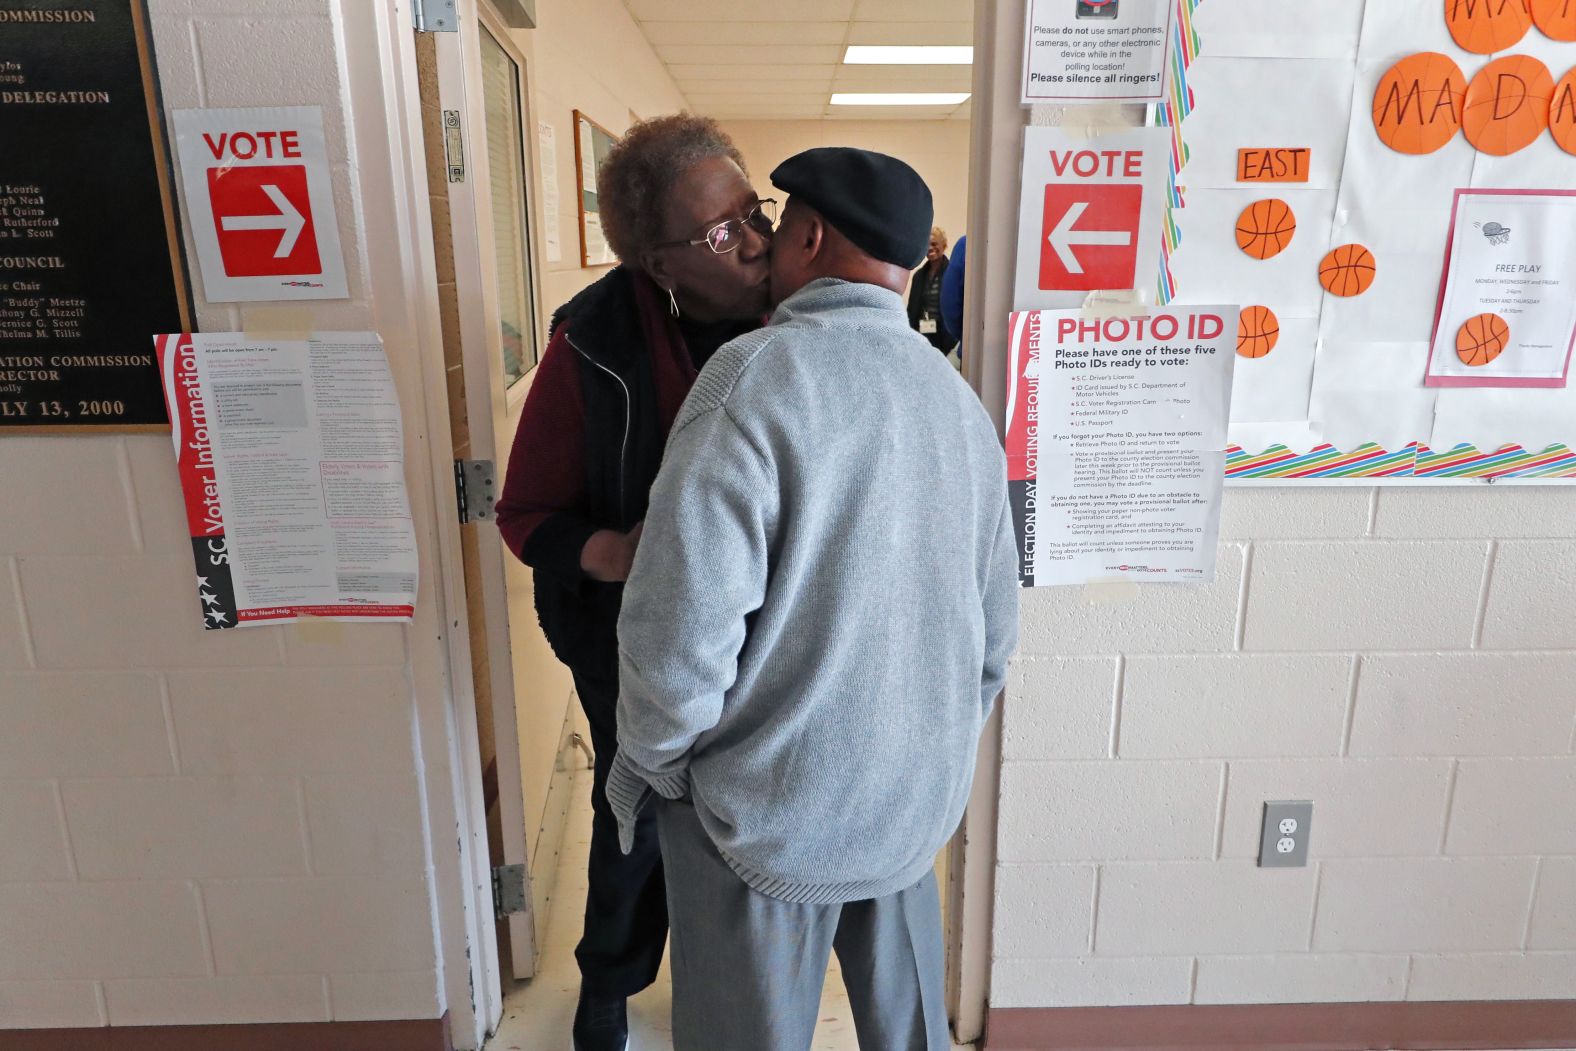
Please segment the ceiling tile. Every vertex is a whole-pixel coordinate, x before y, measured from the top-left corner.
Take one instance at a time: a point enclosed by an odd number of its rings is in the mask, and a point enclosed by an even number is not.
[[[854,21],[847,37],[847,43],[866,45],[968,45],[973,43],[973,26],[971,22],[926,22]]]
[[[814,91],[822,95],[824,101],[831,91],[831,76],[818,80],[797,80],[787,83],[765,79],[709,80],[679,80],[679,87],[686,97],[693,98],[698,95],[710,95],[729,94],[748,98],[761,97],[771,98],[787,93],[799,94]]]
[[[970,91],[973,77],[969,66],[844,66],[841,62],[846,44],[955,45],[972,43],[973,0],[625,0],[626,5],[695,111],[738,119],[801,119],[827,117],[864,120],[917,120],[966,119],[969,105],[943,107],[830,107],[831,91]]]
[[[832,81],[837,91],[971,91],[973,84],[973,69],[967,66],[935,67],[889,66],[839,66]]]
[[[843,50],[839,47],[807,47],[742,45],[722,46],[711,44],[697,45],[667,45],[656,48],[660,58],[669,65],[714,63],[748,67],[768,63],[817,65],[838,63]]]
[[[801,105],[777,105],[768,107],[730,106],[695,110],[703,115],[712,117],[719,120],[769,120],[820,119],[825,116],[825,106]]]
[[[853,17],[857,21],[884,21],[896,23],[973,21],[974,16],[972,0],[858,0]]]
[[[650,43],[657,47],[672,45],[738,44],[771,45],[842,45],[849,31],[849,22],[822,22],[769,23],[734,21],[712,22],[680,22],[654,21],[643,23],[641,27]]]
[[[948,106],[846,106],[828,106],[828,115],[833,118],[842,119],[873,120],[913,120],[922,119],[939,120],[951,117],[959,107],[954,105]]]
[[[795,92],[772,96],[746,96],[726,93],[718,94],[687,94],[687,99],[696,110],[704,112],[712,108],[727,108],[734,105],[742,107],[768,107],[774,104],[823,106],[827,104],[829,96],[822,92]]]
[[[821,81],[829,82],[838,67],[830,63],[821,64],[793,65],[683,64],[669,64],[668,68],[672,76],[681,84],[704,80],[727,80],[752,79],[764,82]]]
[[[854,0],[627,0],[627,6],[637,21],[726,21],[777,22],[848,21],[853,15]]]

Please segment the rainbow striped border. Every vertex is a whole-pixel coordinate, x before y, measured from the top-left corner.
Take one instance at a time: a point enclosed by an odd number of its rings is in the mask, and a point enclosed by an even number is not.
[[[1343,452],[1328,444],[1319,445],[1302,455],[1283,445],[1274,445],[1255,456],[1239,446],[1232,445],[1227,448],[1227,479],[1397,478],[1402,479],[1519,478],[1576,478],[1576,453],[1564,444],[1551,445],[1540,453],[1531,453],[1519,445],[1508,445],[1495,452],[1481,453],[1474,445],[1462,444],[1447,452],[1436,452],[1416,442],[1393,454],[1375,443],[1367,443],[1350,452]]]
[[[1170,259],[1180,242],[1180,233],[1173,212],[1184,205],[1178,174],[1188,161],[1190,153],[1183,136],[1182,124],[1194,108],[1194,96],[1187,78],[1188,70],[1199,53],[1200,40],[1193,23],[1194,13],[1202,0],[1176,0],[1177,8],[1169,60],[1171,73],[1168,98],[1155,106],[1155,125],[1172,128],[1167,207],[1162,222],[1162,260],[1156,299],[1162,305],[1172,301],[1176,294],[1175,280],[1170,268]]]

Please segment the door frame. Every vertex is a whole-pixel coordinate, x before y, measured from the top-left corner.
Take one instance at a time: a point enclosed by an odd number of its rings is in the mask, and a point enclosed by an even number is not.
[[[1012,74],[1023,52],[1025,28],[1020,6],[996,0],[975,0],[973,86],[970,146],[968,229],[971,236],[965,278],[964,340],[970,348],[963,373],[1001,433],[1004,428],[1006,365],[1006,330],[994,321],[1010,313],[1020,171],[1016,166],[993,163],[993,159],[1020,153],[1025,113],[1015,93]],[[995,881],[998,856],[997,833],[1003,695],[982,732],[975,776],[963,823],[954,840],[947,939],[947,1005],[958,1041],[970,1044],[982,1040],[991,979]]]
[[[491,188],[486,178],[486,134],[482,84],[481,32],[489,33],[519,69],[516,86],[521,110],[520,145],[526,229],[524,264],[533,275],[539,274],[534,217],[535,158],[527,132],[532,125],[527,57],[509,36],[508,27],[485,0],[458,0],[458,31],[435,34],[440,108],[459,112],[465,155],[465,179],[448,186],[452,242],[471,458],[493,461],[500,479],[510,451],[497,432],[516,398],[504,387],[494,255]],[[507,917],[514,977],[524,979],[534,975],[538,950],[531,892],[506,579],[508,553],[496,528],[481,522],[476,537],[483,624],[470,624],[468,635],[457,637],[468,665],[472,645],[486,646],[495,750],[503,864],[525,866],[525,910]],[[487,931],[488,987],[502,991],[502,970],[495,930]],[[533,341],[538,340],[539,283],[532,279],[529,288]]]

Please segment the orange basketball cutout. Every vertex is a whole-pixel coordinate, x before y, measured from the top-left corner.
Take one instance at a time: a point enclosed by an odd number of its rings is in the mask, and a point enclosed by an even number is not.
[[[1498,314],[1484,313],[1471,318],[1459,329],[1456,339],[1456,350],[1461,361],[1468,366],[1479,367],[1487,365],[1499,357],[1507,347],[1510,333],[1508,324]]]
[[[1256,259],[1267,260],[1281,253],[1291,241],[1297,229],[1296,217],[1288,203],[1276,197],[1251,203],[1240,215],[1236,227],[1236,242],[1242,251]]]
[[[1466,50],[1480,54],[1491,54],[1505,49],[1519,42],[1531,28],[1533,19],[1525,0],[1444,0],[1446,20],[1451,34],[1457,44]]]
[[[1372,114],[1377,135],[1386,145],[1402,154],[1420,155],[1435,152],[1449,143],[1461,126],[1466,93],[1467,80],[1457,64],[1448,56],[1434,52],[1423,52],[1406,57],[1398,62],[1381,78],[1373,99]]]
[[[1576,41],[1576,0],[1528,0],[1528,4],[1533,21],[1544,35],[1554,40],[1568,42]]]
[[[1548,128],[1554,85],[1552,76],[1542,61],[1522,55],[1512,55],[1495,60],[1478,72],[1468,88],[1463,116],[1463,127],[1468,141],[1481,152],[1497,156],[1513,154],[1531,144]]]
[[[1237,352],[1241,357],[1257,359],[1267,356],[1276,346],[1279,336],[1279,325],[1277,316],[1267,306],[1253,305],[1242,308],[1239,317],[1237,344]]]
[[[1576,69],[1572,69],[1555,85],[1549,116],[1549,125],[1552,136],[1557,144],[1568,153],[1576,154]],[[1576,0],[1569,0],[1574,11],[1576,9]]]
[[[1329,293],[1342,297],[1352,297],[1363,293],[1371,287],[1376,273],[1376,263],[1373,255],[1365,246],[1358,244],[1350,244],[1336,247],[1324,257],[1319,268],[1320,283]]]

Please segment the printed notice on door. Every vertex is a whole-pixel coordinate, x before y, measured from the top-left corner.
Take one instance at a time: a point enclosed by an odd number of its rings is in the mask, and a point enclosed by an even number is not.
[[[1170,0],[1029,0],[1026,32],[1023,103],[1110,100],[1141,102],[1162,100],[1165,87],[1166,61],[1174,3]]]
[[[1190,307],[1128,317],[1088,317],[1077,311],[1031,311],[1012,314],[1007,403],[1009,483],[1020,550],[1020,580],[1027,587],[1118,581],[1209,582],[1214,576],[1238,312],[1236,307]]]
[[[196,568],[197,602],[206,628],[219,629],[312,617],[356,621],[411,620],[418,578],[416,541],[404,475],[402,424],[395,388],[381,342],[374,333],[324,333],[300,340],[257,339],[238,333],[160,335],[154,339],[168,406]]]

